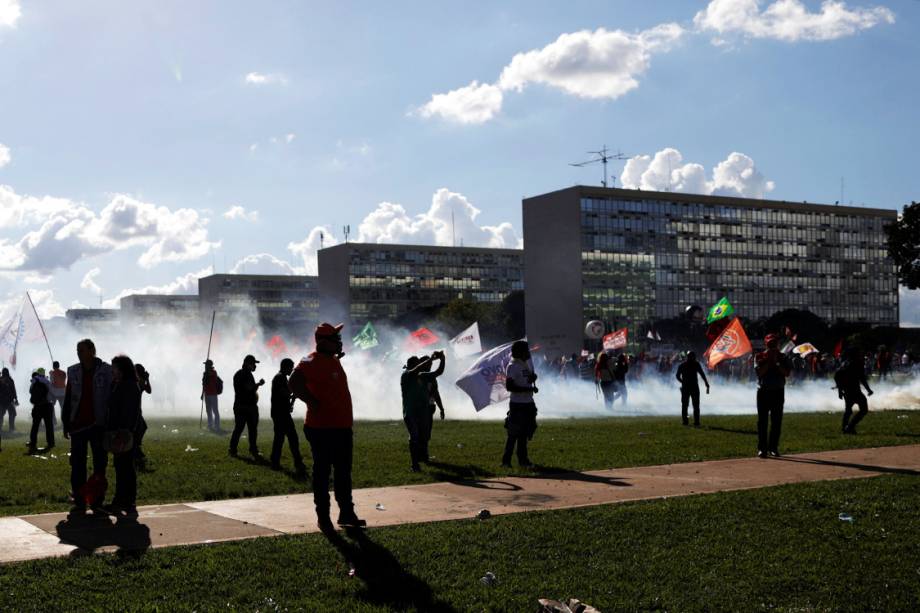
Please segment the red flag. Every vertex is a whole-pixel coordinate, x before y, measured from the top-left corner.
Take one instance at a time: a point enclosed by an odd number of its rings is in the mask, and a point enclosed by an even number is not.
[[[707,364],[710,369],[714,369],[717,364],[726,359],[737,358],[746,355],[752,351],[752,346],[739,320],[736,318],[730,323],[704,354],[707,359]]]
[[[728,326],[734,319],[723,318],[713,322],[707,327],[706,334],[707,339],[711,343],[721,336],[721,335]]]
[[[834,357],[839,359],[841,357],[843,348],[843,339],[840,339],[835,346],[833,352]]]
[[[611,350],[620,349],[626,346],[627,342],[628,328],[621,328],[603,337],[603,346],[604,350]]]
[[[412,332],[406,342],[406,349],[410,351],[414,351],[428,346],[438,342],[441,339],[430,330],[426,328],[421,328],[413,332]]]
[[[282,356],[288,354],[288,347],[283,339],[280,335],[276,335],[267,341],[266,348],[270,351],[273,358],[277,359]]]

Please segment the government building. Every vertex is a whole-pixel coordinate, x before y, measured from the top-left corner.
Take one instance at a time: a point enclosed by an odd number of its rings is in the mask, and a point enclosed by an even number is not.
[[[526,292],[526,322],[529,339],[552,353],[569,353],[583,348],[585,323],[594,319],[604,322],[609,329],[629,327],[631,337],[657,320],[679,317],[689,304],[707,308],[725,295],[742,318],[765,318],[784,309],[807,309],[831,323],[841,320],[877,325],[899,325],[897,269],[887,255],[885,225],[897,220],[896,210],[577,186],[523,200],[524,264]]]
[[[209,321],[213,311],[217,321],[229,321],[236,320],[245,326],[257,324],[267,331],[279,331],[303,333],[311,332],[318,320],[319,296],[318,285],[316,276],[235,274],[214,274],[198,279],[198,302],[203,320]]]
[[[394,320],[416,309],[444,305],[457,298],[464,297],[483,302],[500,302],[513,291],[523,289],[522,250],[463,247],[447,247],[362,243],[345,243],[318,251],[319,290],[321,298],[321,315],[324,320],[350,322],[357,325],[370,321]]]

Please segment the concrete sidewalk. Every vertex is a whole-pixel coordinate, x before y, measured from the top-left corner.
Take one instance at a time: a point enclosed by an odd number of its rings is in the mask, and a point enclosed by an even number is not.
[[[793,483],[875,476],[888,473],[920,476],[920,445],[846,450],[794,455],[768,460],[750,458],[560,474],[532,474],[485,481],[462,481],[422,485],[364,489],[353,492],[358,514],[367,520],[370,527],[470,518],[486,507],[493,515],[538,510],[558,509],[755,488]],[[82,555],[94,551],[113,551],[207,543],[317,531],[311,494],[294,495],[140,507],[137,521],[114,521],[114,517],[89,515],[70,518],[64,513],[0,518],[0,563],[59,556]]]

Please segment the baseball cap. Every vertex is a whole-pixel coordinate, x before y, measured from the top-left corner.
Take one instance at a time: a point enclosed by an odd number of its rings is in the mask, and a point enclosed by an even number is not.
[[[243,362],[246,363],[248,362],[259,363],[259,359],[258,361],[253,355],[249,354],[249,355],[245,356]]]
[[[333,337],[339,335],[344,326],[344,324],[333,325],[325,322],[316,327],[315,332],[315,338],[326,337]]]
[[[37,374],[44,376],[45,374],[45,369],[42,367],[41,367],[36,370]]]
[[[764,343],[768,345],[775,342],[778,343],[779,339],[778,335],[772,333],[767,335],[764,339]]]
[[[213,366],[213,361],[209,359],[204,362],[204,365],[209,366]]]

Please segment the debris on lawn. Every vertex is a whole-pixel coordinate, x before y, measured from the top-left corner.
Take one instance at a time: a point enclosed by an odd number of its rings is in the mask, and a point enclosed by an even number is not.
[[[356,569],[353,565],[349,565],[349,567],[348,576],[351,578],[355,577],[356,573]]]
[[[179,433],[179,429],[172,429],[170,433],[177,434]]]
[[[458,449],[462,449],[464,448],[464,444],[462,443],[458,443],[457,446]]]
[[[39,455],[33,455],[33,457],[44,460],[48,460],[48,458],[47,456]]]
[[[475,517],[480,520],[485,520],[491,518],[491,512],[487,509],[481,509],[476,515]]]
[[[539,599],[538,603],[540,606],[539,613],[601,613],[598,609],[580,601],[575,598],[571,598],[566,602],[550,599]]]
[[[491,586],[497,583],[497,578],[495,574],[491,572],[486,572],[484,576],[480,578],[480,582],[487,586]]]
[[[838,516],[839,520],[852,523],[854,519],[850,514],[841,512]]]
[[[908,415],[900,415],[896,417],[900,420],[903,419],[908,419]]]
[[[185,447],[185,452],[195,452],[199,450],[198,448],[194,448],[189,444],[188,443],[186,449]]]
[[[379,511],[384,511],[387,509],[386,508],[382,503],[378,503],[375,505],[375,509]]]

